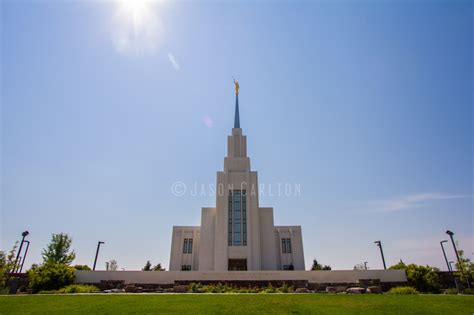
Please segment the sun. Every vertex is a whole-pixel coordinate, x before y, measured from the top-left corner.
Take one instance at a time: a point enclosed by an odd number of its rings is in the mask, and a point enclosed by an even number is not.
[[[151,54],[155,52],[159,44],[163,39],[164,30],[158,14],[162,1],[150,0],[119,0],[114,14],[111,21],[112,38],[117,50],[125,55],[136,55]]]
[[[151,10],[150,6],[151,0],[120,0],[120,11],[131,19],[135,28],[140,28],[146,22],[144,21]]]

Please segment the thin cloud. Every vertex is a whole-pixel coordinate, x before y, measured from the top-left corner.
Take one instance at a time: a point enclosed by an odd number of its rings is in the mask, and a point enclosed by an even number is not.
[[[388,200],[375,201],[369,203],[369,208],[372,209],[371,212],[392,212],[421,208],[426,206],[433,202],[438,201],[444,200],[457,199],[472,198],[472,195],[447,194],[443,193],[424,193],[418,194],[410,195]]]
[[[180,71],[180,69],[181,69],[179,64],[176,60],[176,59],[172,53],[168,53],[168,58],[170,62],[176,71]]]

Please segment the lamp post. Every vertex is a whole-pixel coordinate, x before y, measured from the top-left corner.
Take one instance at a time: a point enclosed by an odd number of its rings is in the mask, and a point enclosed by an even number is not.
[[[364,262],[365,270],[368,270],[367,265],[368,262],[366,261]]]
[[[380,249],[382,259],[384,268],[384,270],[386,270],[386,266],[383,250],[381,241],[376,241],[373,243],[377,244],[377,245]]]
[[[459,287],[456,276],[454,274],[454,270],[455,268],[453,267],[454,261],[449,261],[449,264],[451,272],[452,275],[455,283],[456,288],[459,294],[459,291],[460,293]]]
[[[93,267],[93,271],[95,271],[98,255],[100,247],[101,244],[105,244],[105,242],[101,241],[99,241],[97,247],[94,263]]]
[[[443,244],[443,243],[447,243],[448,241],[446,240],[441,241],[440,243],[444,257],[448,268],[448,271],[452,271],[450,264],[449,265],[448,261],[445,251]]]
[[[28,231],[24,231],[22,234],[22,240],[20,244],[20,245],[15,261],[12,271],[15,272],[17,268],[17,265],[20,253],[22,249],[23,244],[25,240],[25,238],[29,233]]]
[[[455,252],[459,267],[459,271],[461,272],[461,276],[464,276],[464,272],[462,264],[459,256],[458,251],[455,244],[453,236],[454,234],[452,231],[448,230],[445,233],[449,235],[452,242],[453,247]],[[468,277],[466,277],[467,285],[469,289],[470,287],[470,282]]]
[[[23,269],[24,264],[28,251],[30,243],[30,241],[26,240],[23,242],[27,243],[27,244],[24,255],[22,260],[21,265],[19,272],[20,274],[22,271],[22,267]]]

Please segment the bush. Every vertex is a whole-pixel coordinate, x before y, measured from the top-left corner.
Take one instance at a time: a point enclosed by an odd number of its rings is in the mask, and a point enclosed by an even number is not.
[[[418,294],[418,291],[413,287],[408,286],[404,286],[402,287],[395,287],[390,289],[389,292],[391,294],[403,295],[408,294]]]
[[[424,266],[413,264],[406,265],[404,262],[400,261],[397,265],[390,267],[390,269],[405,269],[407,277],[408,285],[413,287],[420,292],[435,293],[439,293],[441,287],[439,278],[436,272],[440,270],[430,266]]]
[[[100,292],[100,289],[92,285],[72,284],[73,285],[69,285],[59,290],[58,293],[87,293]]]
[[[458,290],[455,288],[449,288],[447,289],[446,289],[442,292],[445,294],[458,294]]]
[[[474,295],[474,288],[467,288],[463,290],[462,293],[463,294],[465,294]]]
[[[47,263],[39,267],[28,271],[29,286],[35,294],[40,291],[47,291],[58,290],[64,287],[73,283],[74,279],[74,268],[65,265],[53,263]]]
[[[89,271],[92,269],[87,265],[74,265],[73,268],[77,270],[84,270]]]

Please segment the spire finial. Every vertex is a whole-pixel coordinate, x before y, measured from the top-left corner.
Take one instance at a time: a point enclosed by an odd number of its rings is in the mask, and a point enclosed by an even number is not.
[[[236,98],[235,109],[234,124],[234,128],[240,128],[240,124],[239,109],[238,97],[239,89],[239,85],[238,81],[235,80],[235,77],[234,80],[235,90]]]

